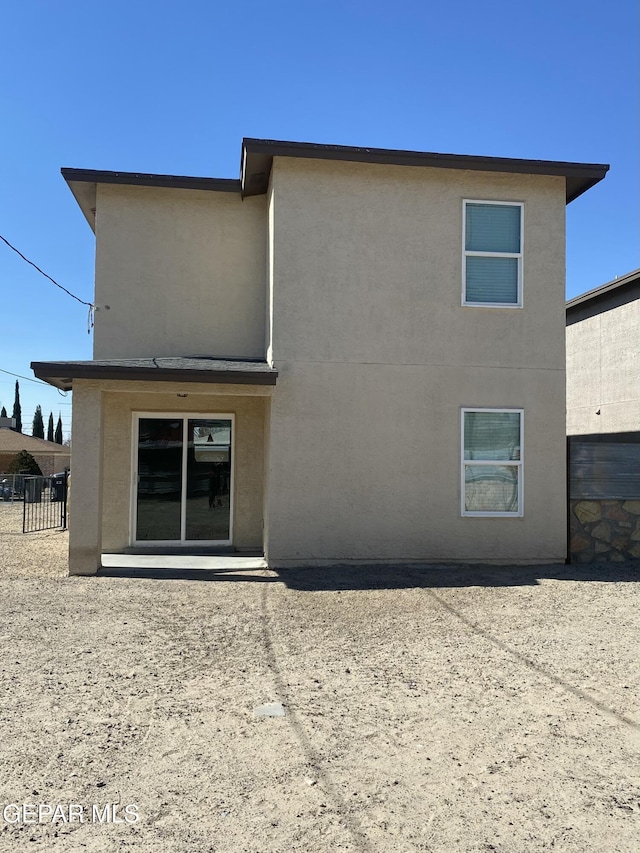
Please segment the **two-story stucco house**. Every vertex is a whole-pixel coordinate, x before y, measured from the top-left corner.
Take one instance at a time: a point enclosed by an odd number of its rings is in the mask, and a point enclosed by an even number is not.
[[[464,156],[245,139],[239,180],[64,169],[63,174],[96,236],[96,318],[93,362],[33,363],[36,376],[74,392],[70,573],[94,573],[103,555],[137,549],[258,551],[270,566],[388,561],[446,561],[541,562],[563,560],[566,553],[564,271],[565,263],[565,206],[603,178],[608,167],[602,165]]]

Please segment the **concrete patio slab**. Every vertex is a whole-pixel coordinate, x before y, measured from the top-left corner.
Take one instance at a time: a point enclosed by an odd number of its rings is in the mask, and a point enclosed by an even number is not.
[[[202,570],[229,572],[243,570],[257,570],[266,568],[266,560],[262,557],[246,557],[234,555],[211,556],[199,555],[149,554],[102,554],[102,566],[106,569],[129,569],[136,570],[153,569]]]

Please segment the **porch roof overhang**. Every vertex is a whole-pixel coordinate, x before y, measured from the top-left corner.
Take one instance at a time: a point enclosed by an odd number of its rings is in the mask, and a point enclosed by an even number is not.
[[[125,359],[51,362],[32,362],[31,367],[36,377],[64,391],[73,390],[73,379],[211,383],[220,384],[275,385],[279,372],[264,361],[253,359],[238,360],[203,357],[153,357]]]

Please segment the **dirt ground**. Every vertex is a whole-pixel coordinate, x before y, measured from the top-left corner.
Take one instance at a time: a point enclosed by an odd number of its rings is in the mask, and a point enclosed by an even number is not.
[[[533,853],[540,851],[630,853],[637,850],[640,792],[638,784],[638,567],[628,564],[530,568],[448,567],[311,569],[204,574],[201,580],[122,577],[65,578],[66,533],[24,535],[10,532],[15,507],[0,505],[0,613],[2,702],[0,709],[0,806],[44,803],[82,806],[84,820],[13,823],[16,808],[0,813],[0,850],[172,853],[326,853],[332,852]],[[92,807],[118,802],[117,823],[93,820]],[[259,718],[253,708],[274,700],[284,704],[285,716]],[[126,806],[137,806],[137,823],[124,820]]]

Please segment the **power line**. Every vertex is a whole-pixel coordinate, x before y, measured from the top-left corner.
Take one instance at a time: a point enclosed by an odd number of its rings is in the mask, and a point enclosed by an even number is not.
[[[31,420],[35,413],[35,409],[33,410],[28,409],[26,410],[22,409],[22,413],[23,419],[28,416]],[[40,406],[44,416],[47,408],[55,415],[55,409],[50,406]],[[71,412],[64,411],[66,412],[63,418],[60,411],[59,414],[62,418],[63,422],[71,419]]]
[[[31,378],[2,369],[0,369],[0,372],[22,379],[39,384],[45,385],[49,384],[40,380]]]
[[[93,304],[81,299],[61,285],[41,269],[33,262],[27,258],[3,236],[0,234],[0,239],[11,249],[15,252],[26,262],[32,266],[55,285],[80,303],[93,308]]]
[[[60,409],[57,413],[54,405],[44,403],[46,404],[39,404],[44,415],[50,411],[58,417],[59,414],[62,417],[63,421],[70,420],[72,416],[72,413],[70,409],[66,409],[63,416]],[[35,413],[35,407],[24,407],[21,403],[21,411],[23,420],[26,418],[32,419]]]
[[[88,323],[88,334],[93,326],[93,316],[95,309],[95,305],[80,298],[59,283],[24,255],[3,236],[0,234],[0,239],[12,250],[22,258],[27,263],[36,269],[42,275],[64,292],[75,300],[89,308]]]

